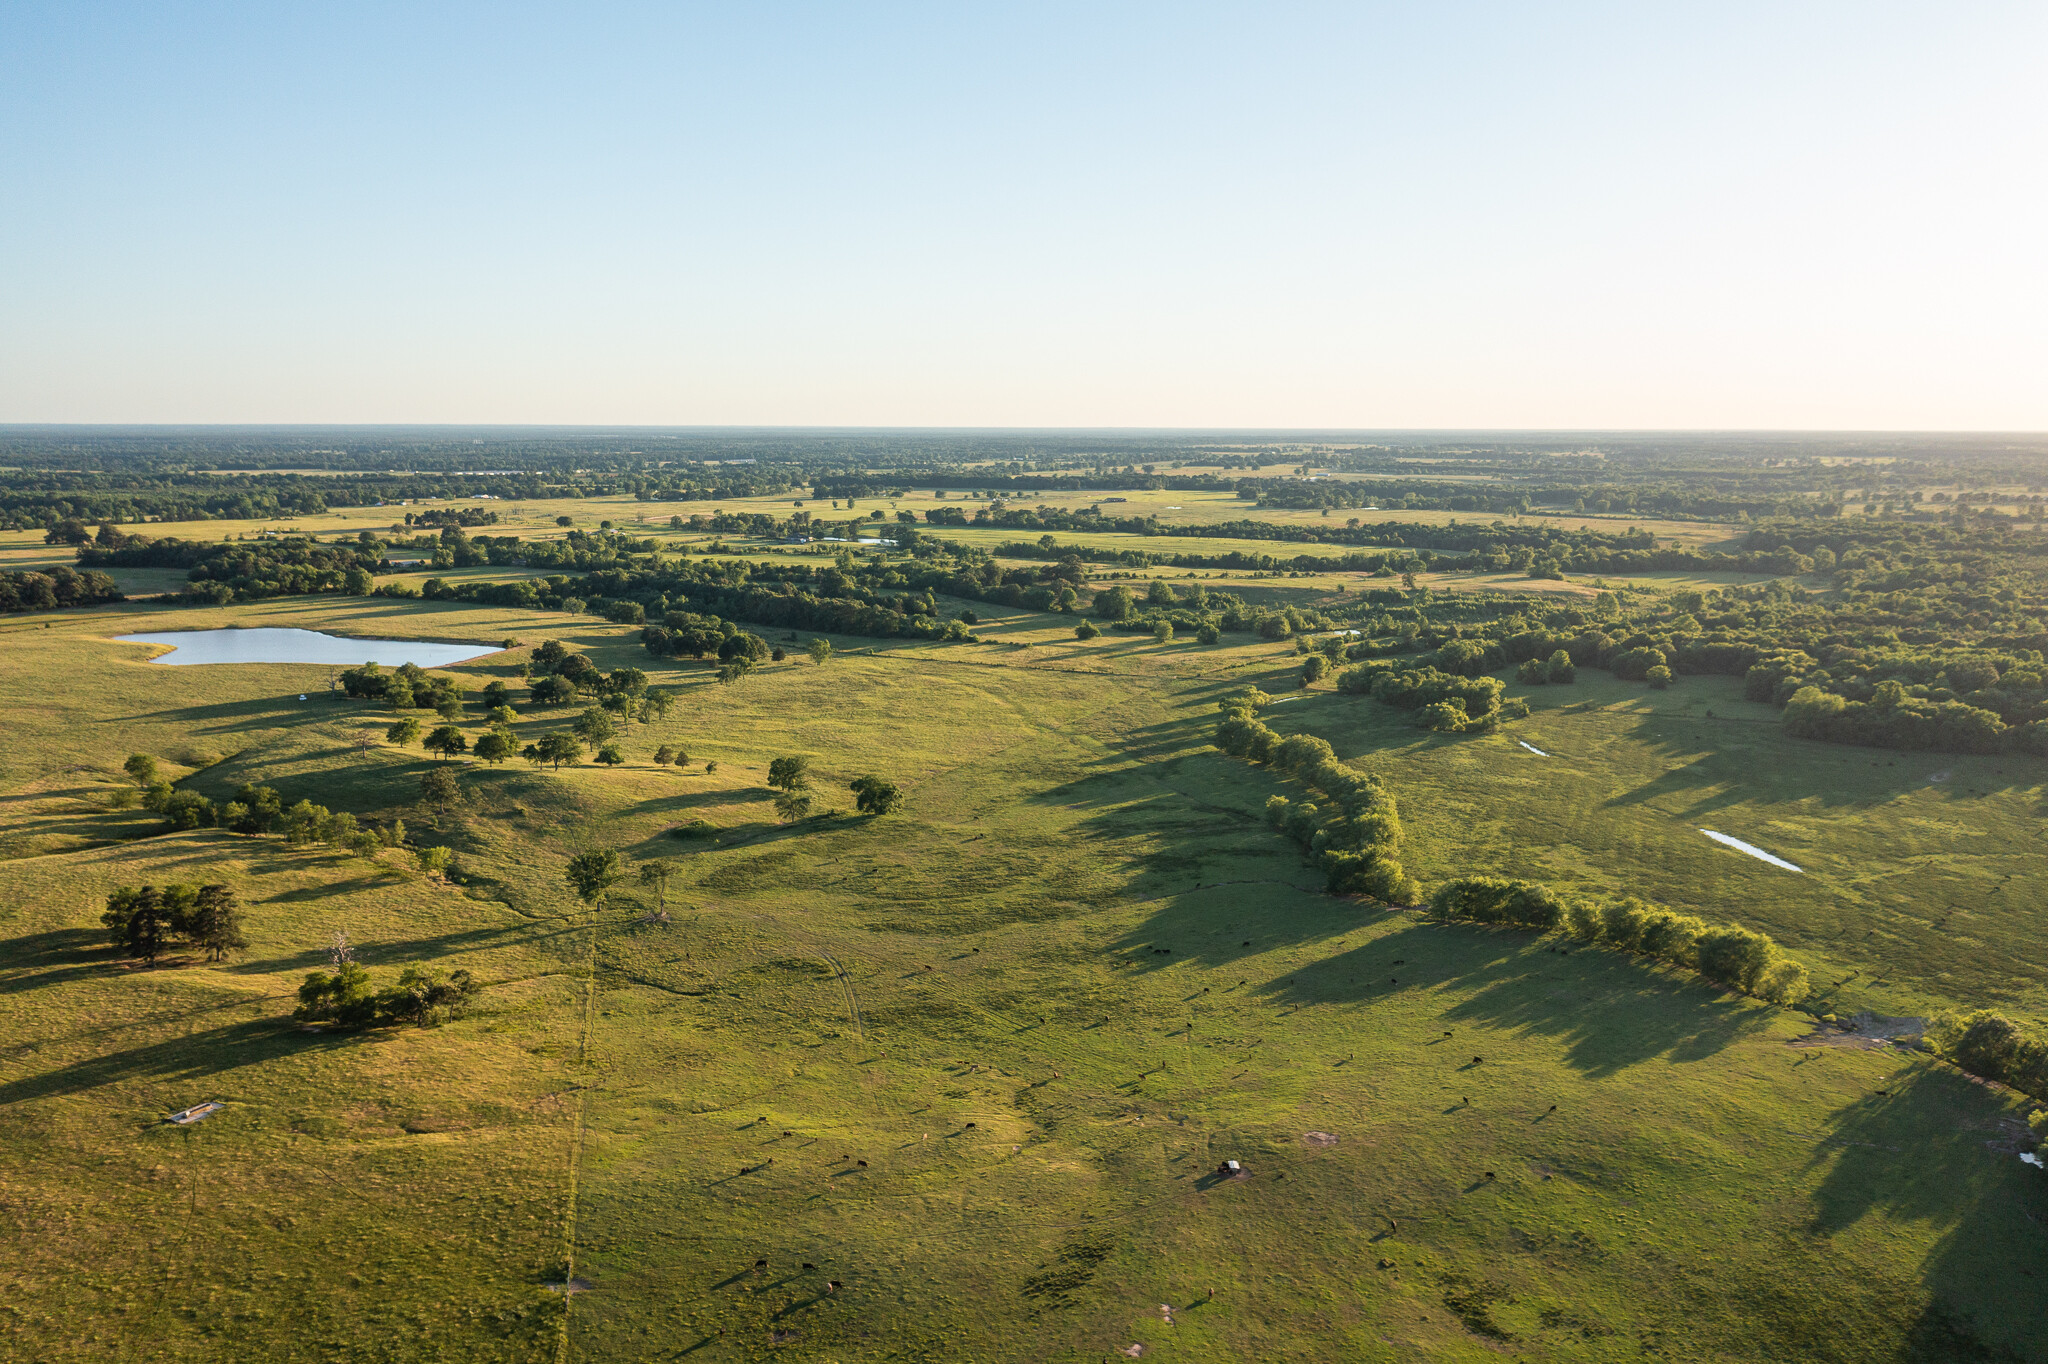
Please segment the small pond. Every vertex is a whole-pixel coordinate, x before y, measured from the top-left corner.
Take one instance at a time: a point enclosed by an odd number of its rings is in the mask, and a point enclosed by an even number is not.
[[[171,666],[222,663],[293,663],[354,666],[370,661],[392,668],[409,662],[424,667],[448,666],[498,651],[495,646],[399,640],[346,638],[297,628],[249,628],[176,631],[118,636],[119,641],[173,646],[173,650],[150,661]]]

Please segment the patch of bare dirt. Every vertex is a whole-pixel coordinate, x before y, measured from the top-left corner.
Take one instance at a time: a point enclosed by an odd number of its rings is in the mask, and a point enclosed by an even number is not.
[[[1916,1045],[1925,1032],[1926,1019],[1915,1016],[1886,1017],[1865,1011],[1840,1024],[1818,1023],[1810,1033],[1787,1041],[1792,1046],[1828,1046],[1855,1049],[1876,1049],[1891,1045]]]
[[[1834,1025],[1820,1023],[1808,1034],[1788,1040],[1786,1045],[1797,1047],[1832,1047],[1852,1049],[1877,1049],[1888,1045],[1884,1040],[1859,1036],[1845,1031]]]
[[[1852,1017],[1847,1025],[1856,1035],[1890,1041],[1916,1040],[1924,1035],[1926,1028],[1926,1018],[1917,1016],[1886,1017],[1863,1011]]]
[[[1332,1147],[1337,1144],[1338,1139],[1335,1135],[1325,1132],[1314,1131],[1303,1134],[1302,1140],[1308,1145],[1313,1147],[1324,1148]]]

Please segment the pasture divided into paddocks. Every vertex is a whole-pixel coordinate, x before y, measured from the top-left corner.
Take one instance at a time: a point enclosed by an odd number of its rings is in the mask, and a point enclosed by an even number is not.
[[[1782,741],[1773,711],[1691,678],[1660,694],[1599,680],[1531,692],[1536,714],[1488,737],[1427,737],[1372,700],[1289,688],[1287,647],[1076,639],[1047,618],[990,610],[992,644],[904,647],[848,639],[826,666],[790,661],[721,688],[704,665],[650,660],[627,629],[576,617],[377,600],[299,599],[170,614],[136,605],[6,626],[0,939],[0,1215],[13,1253],[0,1273],[0,1355],[40,1359],[1097,1360],[1136,1345],[1165,1359],[1455,1360],[2041,1358],[2043,1179],[2010,1154],[2017,1100],[1901,1049],[1799,1044],[1813,1023],[1622,956],[1341,901],[1259,811],[1284,782],[1209,747],[1216,700],[1249,681],[1282,695],[1268,722],[1320,734],[1394,787],[1418,878],[1498,870],[1590,893],[1631,891],[1779,934],[1842,1011],[1920,1012],[1954,999],[2041,1011],[2039,781],[2018,759],[1910,759]],[[328,695],[328,669],[281,665],[161,668],[112,633],[233,623],[306,626],[364,635],[522,643],[450,672],[477,688],[558,637],[605,667],[642,666],[680,696],[668,720],[631,729],[620,769],[461,766],[469,803],[443,815],[416,804],[429,757],[380,742],[389,713]],[[217,800],[257,780],[456,849],[454,884],[378,861],[207,830],[171,835],[107,799],[138,749]],[[323,1037],[288,1022],[292,991],[341,930],[381,982],[414,960],[490,982],[477,1011],[442,1027]],[[147,880],[227,880],[245,901],[251,949],[222,965],[123,966],[98,944],[105,892]],[[567,856],[593,846],[680,863],[659,924],[650,891],[628,881],[592,910],[561,879]],[[808,755],[828,818],[779,826],[763,778],[778,755]],[[855,818],[846,782],[872,771],[904,788],[902,812]],[[1794,876],[1711,843],[1700,825],[1753,841],[1806,868]],[[175,1130],[162,1114],[217,1097],[225,1111]],[[520,708],[522,741],[567,718]],[[687,770],[648,761],[657,743],[688,750]],[[678,841],[667,830],[700,818],[719,836]]]

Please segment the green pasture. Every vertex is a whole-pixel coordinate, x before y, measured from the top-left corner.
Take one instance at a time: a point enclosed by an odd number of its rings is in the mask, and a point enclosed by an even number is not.
[[[2011,1154],[2021,1102],[1909,1051],[1801,1044],[1813,1023],[1619,956],[1339,901],[1258,812],[1286,784],[1207,745],[1217,698],[1252,680],[1283,696],[1268,722],[1318,732],[1396,789],[1418,878],[1497,869],[1588,891],[1630,890],[1778,933],[1846,1007],[1908,1012],[1985,994],[2038,1012],[2038,787],[2014,759],[1922,760],[1783,742],[1772,714],[1717,682],[1534,688],[1535,715],[1492,737],[1438,739],[1369,699],[1287,689],[1290,649],[1075,638],[1050,617],[988,609],[982,645],[840,644],[830,664],[784,663],[722,688],[704,665],[650,660],[627,629],[573,616],[382,600],[297,599],[200,612],[128,606],[0,627],[0,698],[14,722],[0,770],[0,1229],[0,1357],[46,1360],[903,1360],[1298,1359],[2042,1360],[2044,1181]],[[416,804],[427,756],[380,742],[389,713],[329,696],[325,667],[163,667],[110,634],[235,623],[521,645],[449,671],[477,688],[558,637],[605,666],[643,666],[680,698],[666,722],[630,729],[623,769],[458,766],[471,799],[443,816]],[[456,849],[453,884],[377,861],[207,830],[171,835],[108,800],[136,749],[215,799],[258,780]],[[342,930],[381,982],[415,960],[491,982],[462,1022],[336,1039],[293,1027],[289,994]],[[123,966],[101,947],[96,915],[108,888],[150,880],[227,880],[244,900],[251,950],[222,965]],[[632,882],[586,910],[561,881],[565,858],[589,846],[679,861],[663,924]],[[777,825],[764,772],[778,755],[808,755],[825,816]],[[904,788],[898,815],[855,818],[846,782],[875,771]],[[1795,877],[1708,842],[1698,824],[1756,842],[1808,869]],[[227,1110],[186,1130],[163,1126],[163,1112],[217,1097]],[[1921,923],[1935,897],[1971,902],[1939,929]],[[568,720],[522,707],[522,739]],[[687,770],[648,761],[661,743],[688,750]],[[680,841],[666,831],[699,818],[718,836]]]

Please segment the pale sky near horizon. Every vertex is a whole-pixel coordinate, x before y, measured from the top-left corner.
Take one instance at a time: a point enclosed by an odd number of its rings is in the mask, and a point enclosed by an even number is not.
[[[2045,430],[2048,420],[2048,5],[2028,4],[650,5],[264,5],[0,3],[0,422],[509,422],[641,424]]]

